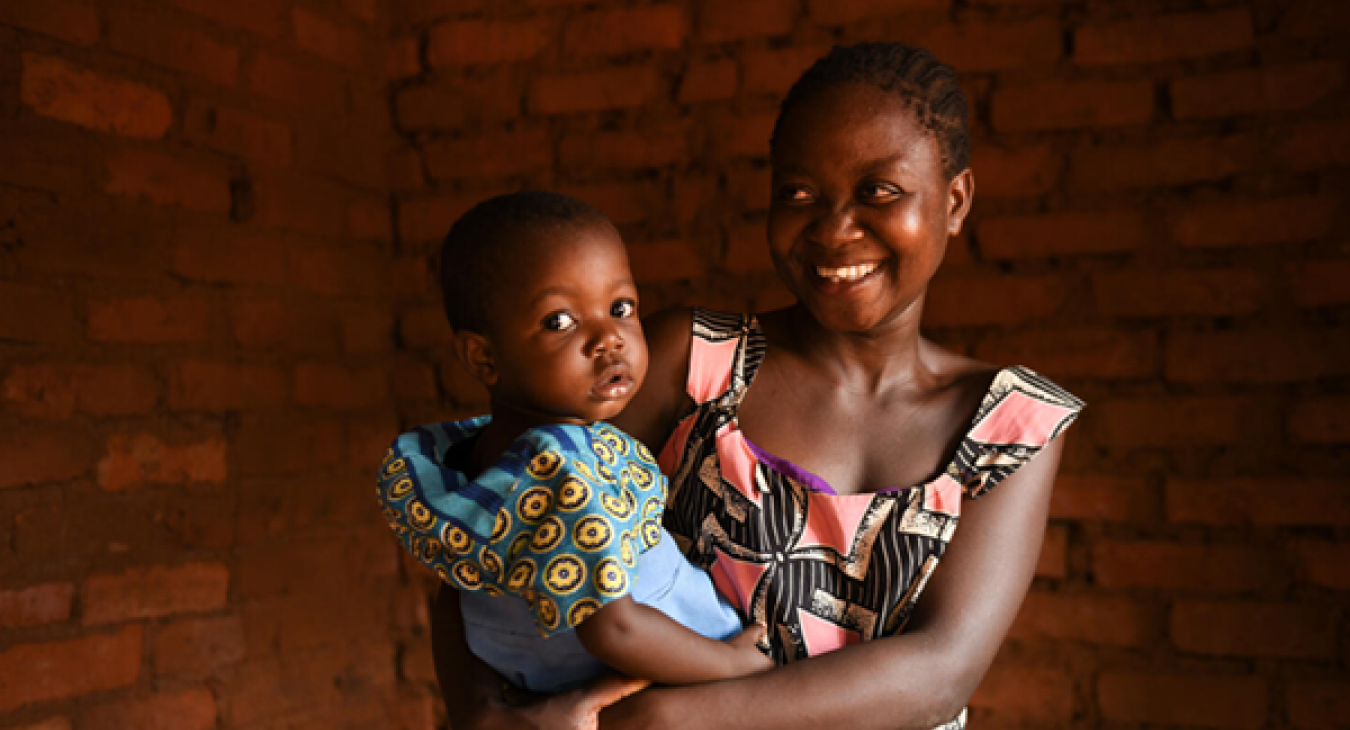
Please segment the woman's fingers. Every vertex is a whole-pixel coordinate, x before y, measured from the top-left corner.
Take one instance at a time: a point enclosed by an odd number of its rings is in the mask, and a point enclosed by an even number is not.
[[[598,713],[603,708],[644,689],[652,683],[648,680],[639,679],[614,673],[609,673],[577,691],[585,695],[586,701],[590,702],[594,712]]]

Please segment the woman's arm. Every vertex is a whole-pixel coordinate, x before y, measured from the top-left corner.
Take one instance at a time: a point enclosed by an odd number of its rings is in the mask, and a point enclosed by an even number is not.
[[[691,728],[766,728],[773,729],[843,727],[859,730],[930,729],[952,719],[965,706],[987,670],[1019,608],[1032,579],[1046,525],[1050,494],[1062,447],[1062,437],[1048,444],[1042,453],[981,499],[966,501],[956,534],[920,599],[904,634],[849,647],[745,678],[711,684],[646,691],[607,708],[600,716],[604,730]]]
[[[471,653],[466,642],[457,591],[442,584],[432,611],[432,638],[435,669],[447,711],[450,726],[456,730],[527,730],[535,728],[550,730],[596,730],[596,718],[600,709],[644,688],[649,682],[613,674],[580,688],[548,697],[532,697],[530,703],[510,705],[502,694],[503,680],[488,666]]]
[[[757,626],[742,632],[725,643],[705,637],[685,627],[659,611],[625,596],[609,603],[576,627],[577,634],[586,650],[610,667],[626,674],[664,684],[687,684],[739,677],[770,669],[774,663],[754,646],[764,629]]]

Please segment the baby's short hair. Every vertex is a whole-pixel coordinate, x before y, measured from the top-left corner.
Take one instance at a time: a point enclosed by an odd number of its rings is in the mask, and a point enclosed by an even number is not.
[[[491,293],[509,284],[505,276],[532,246],[539,245],[543,236],[563,226],[591,223],[612,226],[607,217],[591,204],[557,192],[527,191],[496,196],[478,203],[455,222],[444,239],[440,262],[440,276],[445,312],[452,328],[484,333],[489,323],[488,302]]]

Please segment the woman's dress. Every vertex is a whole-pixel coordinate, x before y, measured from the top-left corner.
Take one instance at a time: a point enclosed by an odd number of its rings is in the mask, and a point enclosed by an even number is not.
[[[754,316],[695,310],[687,392],[697,406],[683,418],[658,458],[671,483],[665,523],[693,563],[708,569],[717,587],[749,620],[769,626],[766,642],[774,661],[783,664],[901,631],[957,527],[962,499],[978,498],[1030,460],[1073,421],[1084,403],[1053,383],[1022,367],[1005,368],[996,375],[955,455],[942,474],[925,484],[864,494],[837,495],[824,480],[750,444],[738,427],[737,410],[765,355],[765,338]],[[949,727],[964,727],[964,713]]]

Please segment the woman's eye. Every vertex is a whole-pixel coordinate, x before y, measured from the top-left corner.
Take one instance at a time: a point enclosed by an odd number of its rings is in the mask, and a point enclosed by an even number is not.
[[[783,186],[778,189],[776,196],[779,201],[786,203],[806,203],[811,201],[813,197],[808,189],[800,186]]]
[[[565,312],[555,312],[546,316],[542,322],[542,326],[547,330],[560,331],[571,328],[576,322],[575,318],[571,315]]]
[[[635,316],[637,309],[636,303],[631,300],[624,299],[615,302],[611,308],[611,316],[618,318],[626,318]]]
[[[863,185],[859,189],[859,195],[862,199],[867,200],[887,199],[896,197],[902,193],[900,189],[892,185],[880,183],[868,183]]]

